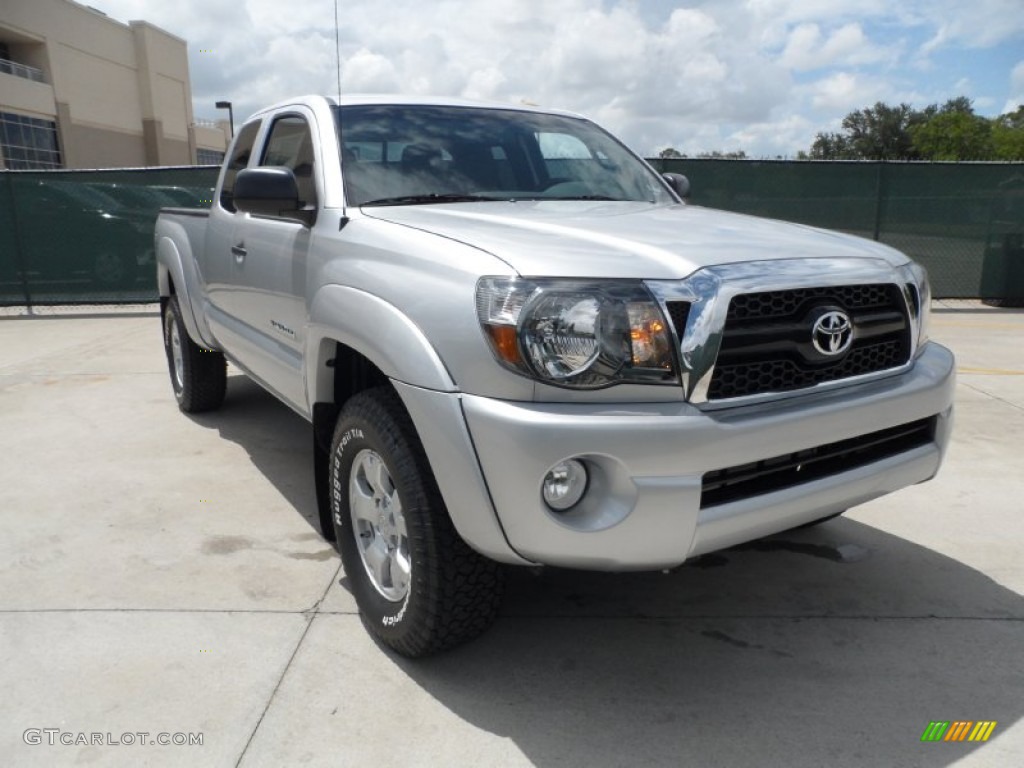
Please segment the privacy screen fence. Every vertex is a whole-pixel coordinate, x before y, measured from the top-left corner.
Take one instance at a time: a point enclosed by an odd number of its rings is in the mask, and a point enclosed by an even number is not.
[[[1024,163],[900,163],[661,159],[649,161],[661,171],[684,173],[691,181],[693,204],[791,221],[855,234],[893,246],[927,267],[935,298],[991,298],[1003,303],[1024,303]]]
[[[115,303],[151,301],[157,298],[153,232],[156,217],[161,207],[209,207],[218,171],[217,167],[191,167],[90,171],[0,171],[0,305],[79,303]]]
[[[968,163],[896,163],[658,159],[650,161],[659,170],[683,173],[690,178],[693,204],[798,222],[847,232],[895,246],[928,267],[936,298],[981,298],[1005,304],[1024,305],[1024,164]],[[216,167],[123,170],[0,172],[0,301],[1,305],[134,302],[156,299],[152,227],[161,206],[208,207],[217,173]]]

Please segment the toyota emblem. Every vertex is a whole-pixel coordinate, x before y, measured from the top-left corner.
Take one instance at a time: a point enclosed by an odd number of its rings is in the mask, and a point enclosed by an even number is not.
[[[853,340],[853,328],[849,315],[839,310],[831,310],[821,315],[815,322],[812,329],[812,341],[815,349],[820,353],[829,357],[834,357],[845,353],[851,345]]]

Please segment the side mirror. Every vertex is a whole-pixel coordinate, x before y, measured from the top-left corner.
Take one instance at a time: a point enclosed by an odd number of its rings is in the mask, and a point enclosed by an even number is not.
[[[301,207],[296,180],[291,168],[271,166],[245,169],[238,172],[235,181],[233,196],[233,202],[236,209],[256,215],[290,218],[309,224],[309,212]]]
[[[684,200],[688,200],[690,195],[690,183],[688,179],[685,175],[674,173],[664,173],[662,175],[672,189]]]

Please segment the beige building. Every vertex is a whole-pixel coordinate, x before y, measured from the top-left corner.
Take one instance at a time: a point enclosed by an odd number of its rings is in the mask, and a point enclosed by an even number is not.
[[[0,0],[0,168],[93,168],[174,165],[219,162],[229,140],[227,122],[194,124],[186,41],[144,21],[118,22],[91,8],[66,0]]]

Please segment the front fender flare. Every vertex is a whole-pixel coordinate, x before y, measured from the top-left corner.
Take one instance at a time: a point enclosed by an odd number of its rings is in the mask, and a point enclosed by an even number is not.
[[[340,342],[367,358],[389,378],[429,390],[449,392],[458,390],[456,384],[436,351],[420,328],[396,306],[375,295],[355,288],[338,285],[328,285],[319,289],[310,303],[305,355],[308,403],[313,403],[332,400],[333,376],[324,359],[324,340]]]

